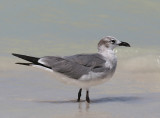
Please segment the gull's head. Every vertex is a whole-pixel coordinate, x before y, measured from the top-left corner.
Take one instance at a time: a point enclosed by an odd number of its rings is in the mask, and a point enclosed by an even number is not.
[[[130,47],[130,45],[126,42],[119,41],[119,40],[114,37],[110,36],[108,36],[103,38],[99,41],[98,46],[98,50],[104,52],[102,51],[108,50],[112,50],[116,47],[119,46],[123,46]]]

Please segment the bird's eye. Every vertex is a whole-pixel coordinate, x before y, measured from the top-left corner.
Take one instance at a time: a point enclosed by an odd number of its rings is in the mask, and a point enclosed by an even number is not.
[[[113,45],[116,41],[114,40],[113,40],[111,41]]]

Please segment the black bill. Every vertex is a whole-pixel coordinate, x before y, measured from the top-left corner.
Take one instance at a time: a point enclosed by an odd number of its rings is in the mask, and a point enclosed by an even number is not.
[[[118,45],[121,46],[131,47],[130,44],[129,44],[126,42],[122,42]]]

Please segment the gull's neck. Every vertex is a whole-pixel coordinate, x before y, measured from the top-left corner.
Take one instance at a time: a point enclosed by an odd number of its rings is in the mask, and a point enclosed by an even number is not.
[[[100,49],[99,51],[98,49],[98,53],[102,55],[102,56],[107,58],[113,56],[115,56],[115,51],[114,53],[113,49],[107,48],[103,48],[103,50]]]
[[[101,54],[106,61],[105,65],[108,69],[108,67],[113,71],[113,74],[116,68],[117,62],[117,56],[116,56],[114,51],[112,50],[114,49],[110,49],[106,48],[102,50],[98,50],[98,53]],[[112,69],[113,69],[114,70],[112,70]]]

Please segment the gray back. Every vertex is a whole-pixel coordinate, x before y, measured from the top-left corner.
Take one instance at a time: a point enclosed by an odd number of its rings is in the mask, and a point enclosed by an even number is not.
[[[108,70],[109,69],[104,66],[105,62],[105,60],[103,58],[100,54],[79,54],[77,55],[61,57],[51,56],[42,57],[40,60],[41,63],[42,61],[44,65],[50,67],[55,71],[65,75],[72,78],[77,79],[78,79],[85,74],[87,74],[91,71],[96,72],[103,72]]]

